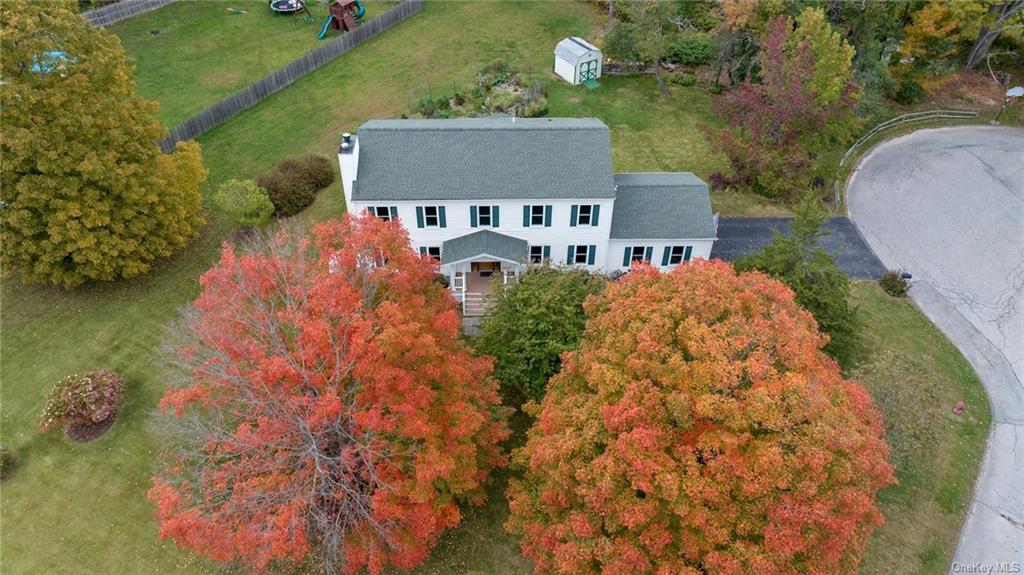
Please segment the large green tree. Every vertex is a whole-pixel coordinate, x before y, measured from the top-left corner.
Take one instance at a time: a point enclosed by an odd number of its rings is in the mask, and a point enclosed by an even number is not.
[[[813,315],[821,331],[827,333],[830,339],[824,350],[844,365],[849,365],[856,352],[858,341],[856,307],[852,304],[849,277],[837,267],[833,256],[820,247],[819,239],[828,233],[823,227],[828,217],[813,195],[809,195],[795,206],[796,216],[791,225],[790,233],[786,235],[779,234],[759,252],[736,261],[737,271],[759,270],[787,284],[796,293],[796,301]]]
[[[518,282],[501,287],[494,295],[494,304],[481,323],[482,333],[475,343],[478,351],[495,357],[495,375],[499,381],[507,401],[517,404],[527,400],[543,399],[548,379],[561,369],[560,354],[576,349],[586,322],[583,304],[587,297],[602,292],[606,282],[602,277],[580,269],[539,266],[530,269]]]
[[[668,55],[673,24],[671,19],[675,13],[674,7],[671,3],[658,0],[620,0],[617,9],[626,19],[633,38],[636,55],[645,63],[653,66],[653,73],[661,93],[669,93],[661,74],[661,64]]]
[[[77,14],[75,3],[52,0],[7,0],[0,5],[0,58],[3,153],[0,223],[4,268],[19,270],[24,281],[73,285],[92,280],[112,280],[144,274],[158,260],[172,254],[194,236],[202,220],[200,186],[207,177],[196,142],[181,143],[172,154],[163,155],[155,142],[167,132],[154,117],[157,105],[136,95],[133,69],[116,35],[93,27]]]

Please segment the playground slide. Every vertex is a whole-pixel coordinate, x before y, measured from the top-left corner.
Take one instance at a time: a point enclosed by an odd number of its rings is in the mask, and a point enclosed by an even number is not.
[[[366,9],[364,4],[359,0],[355,0],[354,3],[357,9],[354,15],[355,19],[359,19],[363,17]]]
[[[334,18],[334,15],[329,15],[326,20],[325,20],[317,38],[322,40],[326,37],[330,29],[331,24]]]

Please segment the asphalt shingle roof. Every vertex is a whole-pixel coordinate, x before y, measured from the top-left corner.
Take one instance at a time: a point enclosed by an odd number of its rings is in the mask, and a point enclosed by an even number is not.
[[[610,238],[615,239],[707,239],[716,237],[707,184],[691,173],[634,173],[614,175],[617,191],[612,220]]]
[[[352,197],[361,201],[392,200],[446,200],[611,198],[616,196],[612,176],[610,135],[607,126],[595,118],[468,118],[440,120],[371,120],[358,129],[358,167]]]
[[[508,260],[519,262],[525,262],[527,257],[527,241],[488,230],[482,230],[454,238],[442,243],[442,263],[447,264],[464,260],[486,254]]]

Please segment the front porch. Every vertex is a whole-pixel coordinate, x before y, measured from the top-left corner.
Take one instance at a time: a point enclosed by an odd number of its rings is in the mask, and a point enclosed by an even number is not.
[[[450,288],[455,299],[461,304],[463,315],[467,317],[481,316],[487,311],[489,304],[488,296],[497,286],[516,281],[525,268],[527,256],[527,243],[523,240],[485,230],[445,241],[442,248],[441,273],[448,275]]]

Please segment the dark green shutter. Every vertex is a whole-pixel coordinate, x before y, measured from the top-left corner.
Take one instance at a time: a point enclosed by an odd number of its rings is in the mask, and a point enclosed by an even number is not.
[[[544,227],[551,227],[552,209],[552,205],[546,205],[544,213]]]
[[[496,228],[499,227],[499,206],[491,206],[491,211],[492,227]]]
[[[419,251],[420,255],[427,255],[427,248],[422,246],[420,248],[419,246]]]
[[[591,221],[591,226],[597,226],[599,222],[600,204],[596,204],[592,206]]]
[[[596,256],[596,245],[590,245],[588,249],[588,265],[594,265]]]
[[[543,254],[543,259],[548,260],[550,259],[550,245],[544,245],[542,250]]]
[[[446,227],[446,215],[444,206],[440,206],[438,209],[439,215],[439,227],[444,228]]]
[[[578,205],[571,205],[570,227],[577,227],[578,215]]]
[[[389,209],[391,220],[396,221],[398,218],[398,211],[396,206],[390,206]]]
[[[632,247],[628,246],[624,248],[624,252],[623,267],[629,267],[631,263],[631,257]]]
[[[660,264],[663,266],[669,265],[671,249],[673,249],[669,246],[666,246],[663,251],[662,263]]]
[[[688,246],[685,248],[684,261],[688,261],[691,259],[692,247],[693,246]]]
[[[424,214],[423,207],[418,206],[416,207],[417,227],[422,229],[424,226]]]
[[[470,208],[470,225],[474,228],[478,227],[478,213],[477,206],[473,205]]]
[[[376,208],[373,206],[368,206],[364,209],[369,212],[370,215],[376,217]]]
[[[653,246],[650,246],[646,247],[645,252],[644,259],[649,262],[652,260],[653,252]]]
[[[569,245],[567,252],[566,264],[574,264],[575,247],[574,245]]]
[[[529,227],[530,225],[531,206],[527,205],[523,205],[523,227]]]

